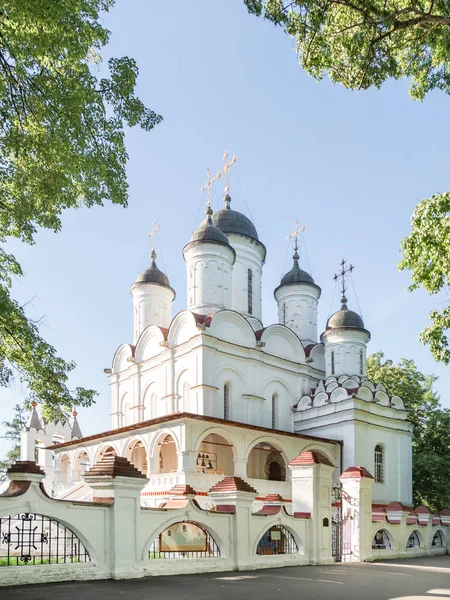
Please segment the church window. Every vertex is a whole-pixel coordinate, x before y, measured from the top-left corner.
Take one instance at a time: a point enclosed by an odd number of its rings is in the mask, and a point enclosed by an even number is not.
[[[374,453],[374,465],[375,483],[384,483],[384,451],[382,445],[376,445]]]
[[[360,362],[360,375],[363,375],[363,351],[361,348],[359,352]]]
[[[286,325],[286,303],[283,303],[282,308],[282,324]]]
[[[273,394],[272,397],[272,428],[275,429],[277,428],[277,404],[278,399],[277,394]]]
[[[253,283],[253,279],[252,270],[248,268],[248,313],[252,315],[253,301],[253,289],[252,291]]]
[[[335,354],[333,350],[331,353],[331,374],[334,375],[335,373]]]
[[[223,397],[224,405],[224,419],[228,420],[229,419],[230,411],[230,388],[229,384],[225,384],[224,387]]]

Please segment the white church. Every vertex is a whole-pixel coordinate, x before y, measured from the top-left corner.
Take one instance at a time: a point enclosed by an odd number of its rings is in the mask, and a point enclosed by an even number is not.
[[[189,499],[209,514],[228,511],[233,504],[232,492],[251,494],[251,514],[268,514],[283,507],[284,515],[306,519],[317,513],[317,524],[309,543],[315,562],[332,560],[331,520],[344,522],[343,505],[357,495],[365,504],[368,522],[364,527],[367,550],[359,559],[371,559],[370,551],[386,552],[396,547],[398,557],[408,547],[446,545],[444,533],[435,536],[438,523],[447,525],[448,516],[426,518],[429,541],[421,534],[409,540],[425,516],[412,508],[412,427],[400,397],[390,397],[384,386],[366,379],[366,353],[370,335],[360,315],[349,309],[344,287],[348,271],[343,260],[339,277],[342,284],[341,306],[328,320],[324,332],[316,330],[321,287],[299,265],[298,228],[294,235],[293,265],[273,292],[278,309],[278,323],[262,323],[262,276],[267,250],[250,218],[232,208],[228,179],[223,208],[213,213],[208,200],[206,216],[181,250],[186,264],[187,308],[173,316],[172,305],[176,293],[165,273],[159,269],[154,248],[149,265],[131,285],[134,328],[131,344],[127,340],[116,349],[110,369],[105,369],[111,388],[111,429],[83,438],[75,412],[73,421],[46,423],[34,408],[22,435],[22,462],[37,460],[45,475],[44,484],[46,495],[68,502],[97,503],[102,497],[93,474],[102,474],[99,466],[120,456],[129,462],[140,476],[139,501],[143,509],[175,510]],[[392,527],[403,522],[402,541],[395,542]],[[321,468],[317,490],[311,472]],[[227,176],[231,161],[223,169]],[[357,480],[359,488],[349,492]]]

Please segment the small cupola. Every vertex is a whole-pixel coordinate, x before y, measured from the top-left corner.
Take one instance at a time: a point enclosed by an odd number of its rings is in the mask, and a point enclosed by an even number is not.
[[[328,318],[326,328],[320,338],[325,348],[326,377],[332,376],[351,375],[366,376],[366,356],[367,344],[370,339],[370,332],[365,328],[363,319],[357,312],[348,309],[346,293],[346,277],[355,269],[352,265],[345,267],[346,261],[342,260],[340,273],[334,276],[335,281],[341,278],[341,308]]]
[[[170,285],[169,279],[166,274],[159,269],[156,263],[157,256],[155,249],[156,240],[155,235],[159,226],[153,230],[153,247],[151,253],[151,259],[149,267],[139,274],[136,280],[131,287],[131,293],[133,298],[134,314],[134,345],[143,331],[150,325],[155,325],[159,327],[168,328],[172,318],[172,303],[175,297],[175,292]]]

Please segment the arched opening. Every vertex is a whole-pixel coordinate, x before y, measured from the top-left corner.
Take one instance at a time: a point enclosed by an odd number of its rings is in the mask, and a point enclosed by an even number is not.
[[[74,470],[78,473],[78,479],[81,479],[85,474],[91,467],[89,457],[86,451],[81,451],[77,456],[75,460],[74,466]]]
[[[392,545],[390,537],[387,531],[383,529],[378,530],[373,537],[372,544],[372,549],[377,550],[392,550]]]
[[[254,446],[250,452],[248,457],[247,468],[247,477],[255,479],[262,479],[274,481],[286,481],[286,466],[281,451],[277,449],[270,443],[262,442]]]
[[[442,532],[438,529],[434,534],[431,545],[433,547],[441,548],[446,546],[445,545],[444,538]]]
[[[70,483],[70,477],[71,463],[70,458],[68,454],[63,454],[59,460],[58,471],[58,482],[61,484],[66,485]]]
[[[178,471],[178,458],[176,448],[176,444],[172,436],[168,433],[163,439],[158,442],[159,452],[159,473],[174,473]]]
[[[229,476],[234,475],[234,466],[232,445],[227,442],[225,438],[217,434],[209,434],[204,438],[199,447],[197,458],[197,471],[203,473],[215,474]]]
[[[92,561],[89,554],[80,540],[71,529],[55,519],[39,514],[27,513],[4,516],[0,518],[0,540],[4,541],[0,545],[0,566],[14,566],[51,564],[58,563],[79,563]]]
[[[101,450],[97,457],[97,463],[101,461],[104,458],[112,456],[117,456],[117,453],[113,446],[106,446],[105,448]]]
[[[175,523],[168,527],[158,535],[152,543],[148,554],[148,559],[168,559],[215,558],[221,556],[219,547],[210,533],[200,525],[189,521],[185,521]]]
[[[421,545],[420,541],[420,537],[417,531],[415,530],[409,535],[406,546],[407,549],[414,548],[420,548]]]
[[[139,440],[131,443],[128,447],[126,455],[127,459],[141,472],[146,475],[148,467],[147,454],[144,444]]]
[[[384,483],[384,449],[382,445],[376,444],[374,451],[374,475],[375,483]]]
[[[299,553],[299,549],[295,540],[291,533],[284,527],[280,525],[276,525],[267,530],[261,538],[258,544],[256,554],[259,555],[270,555],[291,554],[295,554]]]

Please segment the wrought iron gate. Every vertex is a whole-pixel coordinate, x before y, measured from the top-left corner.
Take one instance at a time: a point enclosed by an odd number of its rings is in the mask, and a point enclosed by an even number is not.
[[[342,509],[342,502],[343,490],[339,487],[333,487],[333,499],[335,503],[335,513],[332,519],[332,555],[336,562],[345,562],[351,560],[352,550],[352,516],[350,507],[344,516]],[[352,498],[346,496],[346,500],[352,504]]]

